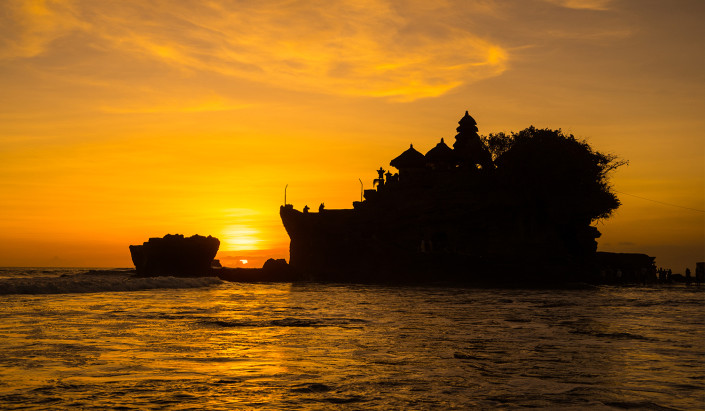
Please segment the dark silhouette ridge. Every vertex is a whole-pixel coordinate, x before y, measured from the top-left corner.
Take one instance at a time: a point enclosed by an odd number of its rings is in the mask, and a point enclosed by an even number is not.
[[[601,281],[596,251],[599,232],[591,223],[608,217],[621,204],[609,187],[608,173],[626,162],[594,150],[585,142],[557,130],[529,128],[509,135],[502,133],[481,137],[475,120],[467,113],[460,120],[452,150],[442,141],[424,155],[412,146],[389,163],[399,171],[396,175],[379,168],[372,189],[364,190],[364,201],[354,202],[352,209],[302,213],[287,203],[279,209],[282,221],[291,239],[290,250],[290,268],[306,279],[326,281],[385,281],[402,282],[433,281],[550,283],[576,281]]]

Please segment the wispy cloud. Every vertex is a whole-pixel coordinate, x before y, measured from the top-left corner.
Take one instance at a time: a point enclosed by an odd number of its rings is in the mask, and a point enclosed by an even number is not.
[[[125,0],[111,5],[109,10],[96,2],[85,0],[48,0],[44,2],[13,2],[5,6],[10,10],[8,23],[17,27],[16,32],[6,29],[0,57],[5,59],[34,57],[52,48],[52,42],[71,33],[80,32],[91,37],[91,48],[109,53],[118,53],[138,64],[145,59],[158,62],[192,75],[207,72],[288,89],[334,94],[385,97],[398,100],[410,100],[441,95],[461,85],[501,74],[507,68],[508,54],[501,46],[474,34],[465,26],[444,21],[457,7],[442,2],[430,6],[423,3],[402,6],[394,1],[303,1],[245,2],[225,0],[204,2],[193,0],[174,2],[160,0],[149,2]],[[479,3],[487,10],[489,3]]]
[[[10,59],[34,57],[45,51],[52,41],[74,30],[83,30],[88,29],[89,25],[75,16],[72,2],[59,0],[6,0],[0,6],[0,32],[4,35],[0,36],[0,59]]]
[[[566,39],[572,39],[601,42],[610,41],[617,39],[623,39],[634,35],[635,31],[634,29],[627,27],[622,28],[610,29],[603,28],[596,30],[589,29],[577,30],[565,30],[555,29],[546,31],[547,35],[557,38]]]
[[[596,10],[600,11],[609,9],[612,2],[612,0],[546,0],[546,1],[568,8],[582,10]]]
[[[189,113],[239,110],[253,107],[253,104],[232,102],[224,98],[215,96],[211,98],[201,100],[149,102],[127,103],[119,105],[107,105],[99,107],[100,111],[113,114],[142,114],[165,113]]]

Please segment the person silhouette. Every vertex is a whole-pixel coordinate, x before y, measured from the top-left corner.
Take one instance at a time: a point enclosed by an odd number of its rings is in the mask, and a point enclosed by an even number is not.
[[[323,211],[325,207],[324,203],[321,203],[319,207],[319,212],[322,212]]]
[[[305,205],[303,209],[303,213],[307,214],[308,213],[310,208],[309,207],[308,205]]]

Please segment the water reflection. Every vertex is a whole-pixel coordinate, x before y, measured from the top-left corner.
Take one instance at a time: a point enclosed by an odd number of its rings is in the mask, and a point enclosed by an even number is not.
[[[0,402],[5,408],[48,401],[55,408],[126,406],[133,409],[156,404],[174,404],[212,408],[326,408],[332,405],[359,408],[387,408],[550,407],[697,407],[703,399],[704,348],[703,293],[679,289],[639,289],[605,288],[575,291],[480,290],[449,288],[397,288],[346,285],[224,284],[205,289],[29,296],[3,296],[0,329]]]

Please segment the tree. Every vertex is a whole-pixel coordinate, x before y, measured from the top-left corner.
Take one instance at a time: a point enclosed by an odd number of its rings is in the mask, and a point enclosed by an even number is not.
[[[613,155],[594,151],[586,141],[576,139],[573,135],[565,134],[560,130],[538,129],[532,126],[521,131],[507,135],[503,133],[490,135],[484,139],[494,159],[500,179],[505,185],[517,193],[519,201],[528,202],[527,206],[541,210],[544,217],[557,223],[567,224],[574,223],[591,223],[596,220],[609,217],[620,205],[618,198],[610,189],[609,178],[610,172],[628,163]]]

